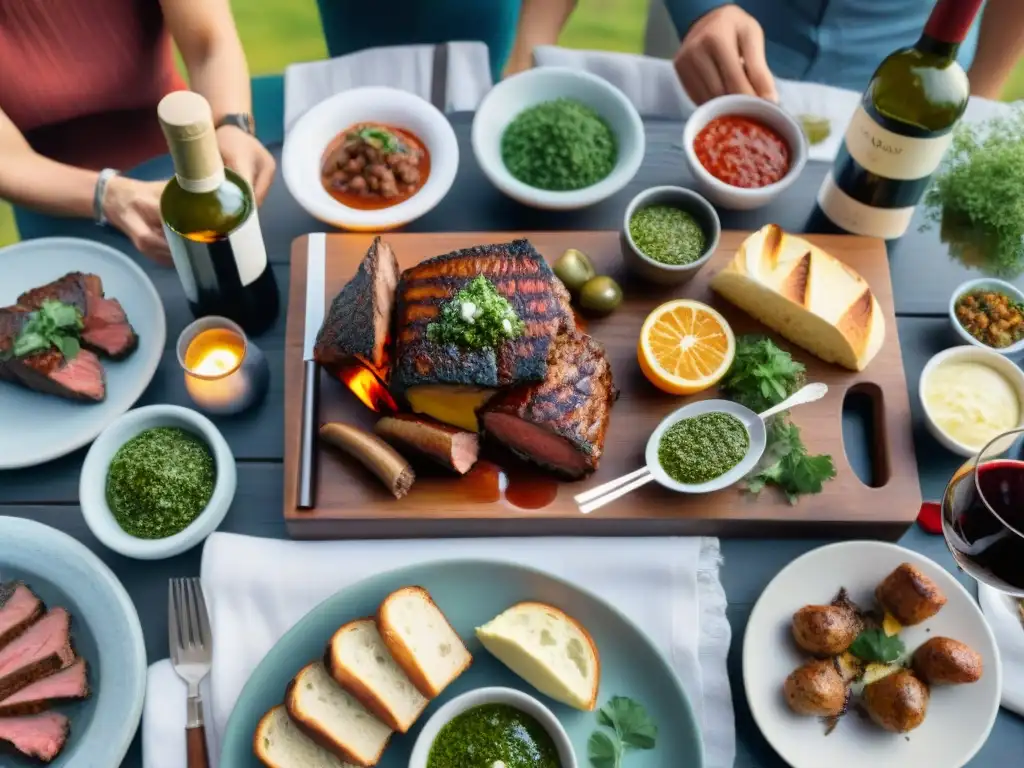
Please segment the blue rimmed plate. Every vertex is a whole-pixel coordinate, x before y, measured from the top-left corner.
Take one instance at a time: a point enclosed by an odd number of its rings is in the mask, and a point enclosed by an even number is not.
[[[253,735],[262,714],[282,702],[286,685],[307,662],[321,657],[334,630],[347,621],[374,614],[381,600],[398,587],[416,584],[427,589],[474,655],[471,667],[430,704],[415,726],[405,735],[394,735],[379,764],[380,768],[405,768],[421,725],[445,702],[470,689],[494,686],[515,688],[534,695],[549,706],[569,734],[580,766],[587,765],[587,740],[597,728],[596,714],[572,709],[539,694],[487,653],[473,635],[475,629],[518,601],[539,600],[561,608],[587,628],[599,650],[602,671],[598,705],[615,696],[628,696],[644,704],[658,726],[658,739],[654,750],[629,752],[628,768],[663,768],[668,765],[701,768],[704,762],[701,735],[690,701],[671,667],[644,632],[616,609],[583,589],[544,573],[515,564],[485,561],[443,561],[416,565],[372,577],[342,590],[311,611],[274,646],[255,670],[243,690],[231,716],[223,741],[220,764],[237,768],[261,768],[253,753]]]
[[[121,764],[138,727],[142,712],[148,668],[142,631],[134,604],[117,578],[104,563],[84,545],[56,529],[27,519],[0,516],[0,580],[21,580],[49,607],[65,607],[71,615],[71,636],[76,653],[86,661],[91,695],[87,700],[54,707],[70,719],[70,736],[61,754],[49,765],[55,768],[110,768]],[[6,768],[26,768],[39,765],[38,761],[6,754],[0,762]]]

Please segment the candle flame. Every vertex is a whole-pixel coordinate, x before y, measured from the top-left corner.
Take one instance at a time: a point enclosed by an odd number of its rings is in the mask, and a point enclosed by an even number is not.
[[[210,350],[201,358],[193,369],[194,374],[209,377],[217,377],[232,371],[238,367],[241,358],[235,350],[223,347],[217,347]]]
[[[368,368],[358,365],[354,365],[341,368],[338,372],[339,377],[353,393],[369,408],[375,412],[386,411],[397,412],[397,405],[385,386]]]

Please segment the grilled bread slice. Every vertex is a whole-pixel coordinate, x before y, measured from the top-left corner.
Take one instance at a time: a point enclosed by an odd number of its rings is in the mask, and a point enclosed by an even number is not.
[[[256,757],[268,768],[358,768],[350,763],[344,761],[318,745],[302,732],[290,718],[285,707],[280,705],[266,713],[259,723],[255,733],[253,746]]]
[[[406,733],[429,703],[395,661],[384,642],[373,618],[364,618],[344,624],[333,636],[328,647],[327,658],[328,667],[334,679],[353,695],[377,717],[395,731]]]
[[[288,713],[297,726],[318,744],[344,760],[362,766],[374,766],[379,761],[392,733],[391,729],[375,717],[353,696],[341,687],[330,675],[322,662],[314,662],[302,669],[289,686],[285,703]]]
[[[417,586],[408,586],[395,591],[384,600],[377,611],[377,625],[382,638],[394,659],[421,693],[429,699],[435,698],[470,665],[472,658],[464,644],[426,590]]]
[[[553,606],[534,602],[523,602],[513,606],[477,630],[476,634],[486,649],[514,672],[539,691],[552,698],[580,710],[591,711],[596,707],[600,678],[600,662],[597,648],[587,630],[571,617]]]

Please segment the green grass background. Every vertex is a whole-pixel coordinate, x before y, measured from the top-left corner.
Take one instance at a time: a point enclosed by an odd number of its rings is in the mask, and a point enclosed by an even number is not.
[[[235,17],[253,76],[281,72],[288,63],[323,58],[326,54],[315,0],[232,0]],[[569,47],[637,52],[641,50],[648,0],[580,0],[559,42]],[[10,206],[0,201],[0,246],[16,241],[17,235]],[[1004,94],[1005,99],[1024,98],[1024,63],[1015,71]]]

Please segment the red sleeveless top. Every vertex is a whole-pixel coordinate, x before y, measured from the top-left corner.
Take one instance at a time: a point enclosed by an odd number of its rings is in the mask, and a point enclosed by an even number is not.
[[[1,0],[0,5],[0,107],[19,128],[36,151],[52,159],[82,167],[127,169],[167,150],[156,115],[157,102],[170,91],[188,87],[176,70],[170,36],[158,0]]]

